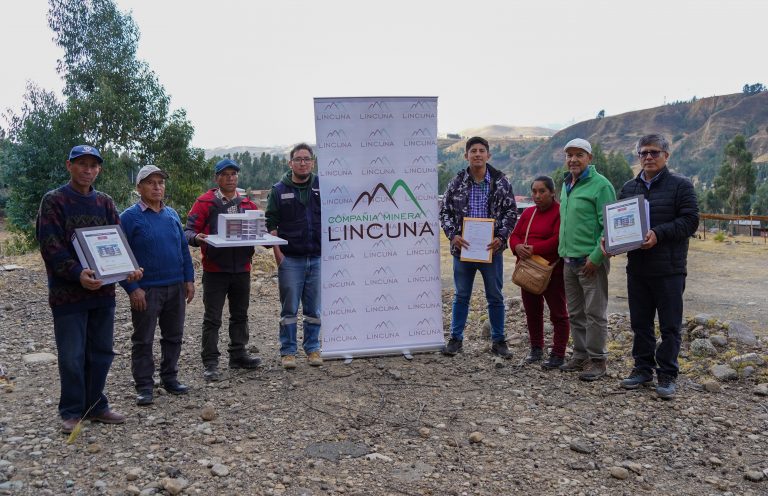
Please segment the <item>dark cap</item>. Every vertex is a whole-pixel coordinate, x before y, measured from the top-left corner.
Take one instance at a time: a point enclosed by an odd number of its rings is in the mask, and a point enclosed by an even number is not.
[[[224,169],[228,168],[232,168],[237,171],[240,171],[240,167],[234,160],[230,159],[224,159],[220,161],[215,165],[215,174],[217,175],[221,173]]]
[[[94,147],[87,145],[77,145],[72,148],[69,154],[69,161],[73,160],[81,156],[88,155],[94,156],[98,160],[99,164],[103,163],[103,160],[98,150]]]

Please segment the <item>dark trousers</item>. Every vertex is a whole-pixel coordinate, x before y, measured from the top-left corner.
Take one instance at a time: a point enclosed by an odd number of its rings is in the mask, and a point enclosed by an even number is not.
[[[655,367],[658,374],[677,377],[678,373],[678,356],[681,344],[681,332],[683,309],[683,294],[685,287],[685,275],[674,275],[662,277],[646,277],[628,274],[627,283],[631,325],[634,335],[632,354],[635,362],[635,368],[651,374]],[[657,347],[656,343],[654,319],[658,313],[661,342]]]
[[[107,376],[114,357],[113,346],[114,314],[114,306],[92,309],[61,316],[54,316],[54,329],[58,355],[58,365],[61,383],[61,392],[59,404],[59,412],[62,419],[81,418],[90,407],[90,415],[98,415],[110,409],[104,391]]]
[[[160,343],[161,356],[160,377],[163,383],[177,381],[178,363],[182,342],[186,303],[184,282],[172,285],[144,289],[147,307],[144,311],[131,311],[134,330],[131,337],[132,347],[132,373],[137,391],[151,390],[153,386],[154,363],[152,351],[156,326],[159,324],[161,336]]]
[[[248,312],[250,296],[250,272],[235,273],[215,272],[204,272],[202,277],[204,312],[202,331],[202,350],[201,355],[204,366],[217,365],[220,354],[218,348],[219,330],[222,323],[222,315],[225,299],[229,299],[229,332],[230,342],[228,348],[230,359],[240,358],[246,355],[246,347],[249,341],[248,318]]]
[[[531,347],[544,348],[544,326],[543,313],[545,300],[550,311],[550,319],[553,325],[553,339],[552,354],[564,358],[570,331],[570,324],[566,302],[563,273],[557,268],[546,290],[540,295],[536,295],[521,288],[521,295],[526,317]]]

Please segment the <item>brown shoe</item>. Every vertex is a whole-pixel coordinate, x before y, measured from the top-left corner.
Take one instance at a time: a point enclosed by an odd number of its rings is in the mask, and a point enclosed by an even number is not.
[[[589,358],[579,358],[573,357],[567,361],[563,364],[559,366],[559,370],[566,372],[572,372],[583,371],[589,362]]]
[[[61,432],[65,434],[69,434],[73,431],[80,420],[79,418],[69,418],[67,419],[63,419],[61,423]]]
[[[579,375],[579,379],[585,381],[593,381],[597,380],[606,375],[606,359],[590,359],[588,364],[585,368],[583,372]]]
[[[92,415],[87,418],[93,422],[98,422],[108,424],[123,424],[126,418],[125,416],[113,410],[108,410],[98,415]]]
[[[310,366],[315,366],[313,367],[321,366],[323,363],[323,358],[321,357],[321,353],[318,351],[313,351],[315,352],[310,352],[308,356],[308,362]]]
[[[285,355],[281,356],[281,363],[284,369],[295,369],[297,366],[296,357],[293,355]]]

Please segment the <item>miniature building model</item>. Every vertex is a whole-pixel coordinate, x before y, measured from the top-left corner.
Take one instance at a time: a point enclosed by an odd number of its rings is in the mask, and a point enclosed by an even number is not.
[[[265,215],[264,211],[258,210],[250,210],[244,213],[232,214],[220,214],[218,217],[218,235],[225,240],[230,241],[259,240],[263,238],[266,232]]]

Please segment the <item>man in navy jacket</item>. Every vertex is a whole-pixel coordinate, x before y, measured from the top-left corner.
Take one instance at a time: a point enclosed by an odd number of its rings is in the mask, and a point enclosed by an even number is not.
[[[634,334],[633,349],[634,367],[630,375],[620,383],[623,388],[632,389],[652,383],[654,367],[658,378],[656,392],[662,399],[670,399],[675,396],[681,335],[688,241],[698,228],[699,214],[696,194],[689,178],[668,171],[667,164],[669,157],[669,144],[663,135],[652,134],[641,137],[635,148],[643,168],[638,176],[624,184],[619,195],[619,200],[641,194],[648,200],[650,209],[650,228],[641,247],[628,253],[627,282],[631,324]],[[657,347],[653,320],[657,313],[662,342]]]

